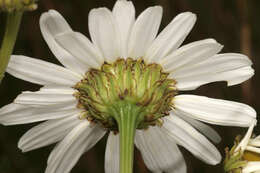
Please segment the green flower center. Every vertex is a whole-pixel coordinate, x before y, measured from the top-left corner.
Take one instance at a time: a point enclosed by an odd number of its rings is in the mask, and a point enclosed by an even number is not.
[[[150,125],[159,125],[163,122],[160,118],[168,115],[170,110],[173,108],[172,99],[178,93],[175,86],[176,82],[172,79],[167,78],[169,74],[164,72],[163,71],[161,66],[157,64],[146,64],[142,59],[134,60],[129,58],[127,59],[119,59],[113,63],[104,63],[100,69],[90,69],[85,75],[84,79],[77,83],[74,88],[78,91],[75,95],[78,100],[78,106],[85,109],[86,111],[84,116],[89,120],[101,124],[106,128],[117,131],[118,129],[117,121],[116,121],[118,114],[121,114],[119,107],[130,106],[133,111],[138,114],[137,121],[137,128],[142,129],[146,128]]]

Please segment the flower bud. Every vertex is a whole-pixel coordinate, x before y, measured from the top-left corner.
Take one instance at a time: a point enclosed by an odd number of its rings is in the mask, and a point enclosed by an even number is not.
[[[37,9],[37,5],[36,2],[35,4],[36,0],[0,0],[0,11],[5,11],[9,12],[18,11],[32,11]]]

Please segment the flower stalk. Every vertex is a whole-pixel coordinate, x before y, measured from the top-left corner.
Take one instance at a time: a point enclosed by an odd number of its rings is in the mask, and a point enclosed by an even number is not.
[[[134,106],[130,104],[126,104],[118,109],[119,113],[116,119],[118,123],[120,138],[120,172],[127,173],[132,173],[133,171],[133,164],[134,150],[134,146],[135,132],[138,125],[138,110]]]
[[[0,52],[0,84],[2,80],[11,55],[13,51],[13,50],[16,40],[20,25],[23,13],[23,11],[15,11],[11,13],[8,13],[7,16],[7,20],[5,32],[3,42],[2,40],[2,44]]]
[[[132,173],[133,171],[133,167],[134,147],[134,142],[136,129],[137,129],[139,124],[143,121],[143,117],[140,117],[141,111],[140,107],[139,107],[132,103],[124,101],[120,102],[116,105],[112,107],[110,111],[114,113],[114,117],[118,125],[118,127],[120,138],[120,172],[127,173]]]
[[[37,9],[37,7],[36,0],[0,0],[0,12],[7,12],[7,20],[5,32],[3,39],[1,48],[0,53],[0,84],[4,76],[4,74],[14,47],[19,29],[22,17],[24,11],[32,11],[36,9]]]

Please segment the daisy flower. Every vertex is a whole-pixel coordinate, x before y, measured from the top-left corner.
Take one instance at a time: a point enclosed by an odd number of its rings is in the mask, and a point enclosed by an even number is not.
[[[44,38],[53,53],[63,66],[24,56],[13,55],[6,71],[15,77],[43,86],[39,91],[35,92],[26,91],[21,94],[12,103],[0,109],[0,122],[4,125],[14,125],[45,121],[27,132],[20,140],[18,146],[23,152],[29,151],[59,142],[49,156],[46,173],[69,173],[81,156],[98,142],[107,132],[109,133],[105,155],[105,169],[106,173],[130,172],[133,162],[133,152],[134,144],[139,149],[148,168],[153,172],[186,172],[186,165],[183,157],[177,145],[181,145],[202,161],[214,165],[220,162],[222,156],[208,138],[214,142],[220,142],[220,136],[210,127],[204,123],[214,124],[224,126],[233,126],[248,127],[256,116],[255,110],[245,104],[199,96],[182,94],[178,95],[178,91],[194,90],[202,85],[217,81],[227,81],[229,86],[238,84],[250,78],[255,73],[251,67],[252,63],[245,55],[232,53],[218,54],[223,47],[213,39],[206,39],[181,46],[196,21],[196,15],[190,12],[184,12],[175,17],[172,21],[162,32],[158,33],[163,11],[160,6],[149,7],[135,19],[135,9],[131,1],[118,0],[112,11],[106,8],[92,9],[89,14],[89,29],[91,41],[83,35],[74,31],[57,11],[51,10],[43,14],[40,19],[40,27]],[[126,163],[126,169],[120,165]]]
[[[253,121],[246,134],[243,139],[239,142],[239,139],[236,140],[234,145],[230,151],[226,150],[226,158],[224,162],[225,170],[226,172],[247,173],[259,173],[260,171],[260,136],[255,137],[254,138],[252,134],[254,126],[256,125],[256,121]]]

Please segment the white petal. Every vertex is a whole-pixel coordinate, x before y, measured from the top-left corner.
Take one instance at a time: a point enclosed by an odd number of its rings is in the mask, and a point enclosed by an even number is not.
[[[150,47],[145,55],[145,59],[149,62],[155,62],[157,63],[166,56],[177,49],[182,43],[191,30],[194,25],[196,21],[196,15],[190,12],[186,12],[180,14],[174,18],[170,24],[164,29],[154,41],[153,43]]]
[[[191,95],[179,95],[174,98],[174,105],[176,113],[180,112],[184,115],[194,119],[213,124],[225,126],[230,126],[249,127],[256,117],[256,113],[254,109],[247,105],[240,103],[229,101],[209,98],[207,97]]]
[[[222,73],[218,73],[213,75],[209,73],[204,75],[194,76],[185,78],[177,79],[178,82],[177,83],[176,87],[180,90],[184,91],[189,90],[193,90],[197,88],[202,85],[213,82],[218,81],[227,81],[228,86],[231,86],[239,84],[251,78],[254,74],[254,70],[250,67],[243,67],[245,68],[241,68],[224,72]]]
[[[18,146],[23,152],[25,152],[29,151],[49,145],[57,142],[64,138],[70,131],[82,121],[86,121],[84,120],[80,120],[78,114],[75,115],[55,120],[50,120],[40,124],[34,127],[24,134],[19,141]]]
[[[134,58],[139,58],[145,55],[146,50],[149,48],[156,36],[158,32],[161,21],[162,15],[162,8],[159,6],[154,6],[156,7],[151,7],[145,10],[137,19],[133,27],[132,34],[131,32],[129,43],[129,48],[128,53],[129,57]]]
[[[211,127],[202,122],[199,121],[191,118],[184,115],[179,112],[178,113],[177,115],[175,111],[175,114],[170,115],[172,116],[176,116],[176,115],[180,118],[187,122],[193,126],[200,132],[211,140],[215,143],[219,143],[221,140],[221,138],[219,134]]]
[[[101,8],[97,9],[94,9],[90,11],[89,16],[89,31],[93,42],[99,49],[103,54],[104,59],[109,62],[113,62],[115,59],[119,57],[120,50],[119,47],[120,44],[119,41],[120,36],[118,30],[114,17],[111,11],[110,11],[106,8]]]
[[[12,103],[12,104],[7,105],[0,109],[0,123],[6,125],[26,124],[27,123],[37,122],[46,120],[62,118],[67,116],[71,116],[77,114],[79,114],[80,110],[76,108],[72,109],[69,106],[68,109],[64,108],[61,110],[54,108],[48,108],[50,107],[44,108],[34,108],[18,104],[16,104]]]
[[[252,139],[251,138],[249,142],[250,146],[260,147],[260,135]]]
[[[14,102],[19,104],[30,105],[52,105],[64,103],[73,102],[77,102],[76,97],[73,96],[74,91],[66,93],[60,92],[47,92],[44,90],[40,90],[42,91],[34,92],[28,92],[30,91],[23,92],[16,98]]]
[[[86,65],[85,67],[85,71],[86,73],[89,68],[100,68],[103,63],[103,59],[102,56],[94,45],[83,35],[77,32],[65,32],[67,33],[60,34],[56,36],[55,35],[55,40],[65,49],[69,52],[80,62]]]
[[[250,146],[246,146],[245,150],[250,151],[254,153],[260,154],[260,148]]]
[[[219,52],[222,48],[223,46],[218,43],[213,39],[204,39],[206,40],[197,41],[183,46],[166,57],[159,63],[163,65],[165,71],[173,73],[179,69],[179,68],[183,68],[193,64],[201,62],[213,56]]]
[[[73,95],[71,94],[75,93],[76,90],[70,87],[55,85],[46,85],[42,87],[41,87],[39,92],[42,93],[47,93],[52,94],[50,93],[61,94],[69,94]]]
[[[168,135],[170,139],[174,139],[177,143],[181,145],[191,152],[194,155],[205,162],[212,165],[215,165],[221,161],[221,156],[216,147],[210,143],[207,139],[186,122],[176,116],[168,116],[164,118],[164,123],[162,127],[162,130]]]
[[[10,60],[6,71],[12,75],[18,78],[34,83],[42,85],[51,84],[55,84],[69,86],[73,86],[78,82],[81,80],[81,76],[69,70],[57,65],[51,63],[36,59],[28,57],[23,56],[13,55]]]
[[[256,119],[254,122],[253,120],[249,128],[248,129],[248,130],[246,134],[243,139],[242,139],[237,147],[236,146],[235,152],[238,151],[240,151],[240,148],[243,153],[246,148],[252,135],[253,130],[255,125],[256,125]]]
[[[119,137],[118,133],[116,136],[113,132],[109,132],[111,133],[109,134],[106,146],[105,159],[105,172],[108,173],[119,173],[120,171],[120,164],[119,166],[120,158],[120,144]]]
[[[54,103],[45,104],[47,103],[40,104],[42,103],[32,104],[18,104],[21,105],[33,108],[47,109],[52,110],[62,110],[71,109],[78,108],[77,105],[78,107],[78,102],[74,100],[71,101],[58,103],[56,103],[58,104]]]
[[[49,12],[43,13],[40,19],[40,28],[43,36],[49,47],[58,60],[66,67],[72,70],[81,74],[82,74],[86,73],[84,65],[75,58],[68,52],[57,43],[54,37],[57,35],[67,32],[73,32],[72,30],[66,21],[57,11],[53,10],[49,10]]]
[[[228,53],[226,54],[220,54],[212,57],[200,63],[182,68],[175,71],[170,74],[170,77],[174,78],[177,82],[177,88],[180,90],[190,90],[195,89],[202,85],[212,82],[221,81],[227,81],[229,86],[238,84],[250,78],[254,74],[254,70],[250,67],[252,63],[247,56],[240,54]]]
[[[131,31],[135,21],[135,9],[133,4],[131,1],[119,0],[118,0],[115,5],[113,9],[113,14],[114,16],[120,32],[120,39],[121,37],[120,46],[120,57],[127,58],[128,56],[128,44]]]
[[[184,158],[183,157],[175,142],[172,141],[168,139],[166,134],[162,133],[162,132],[160,128],[156,127],[149,127],[149,129],[145,130],[137,130],[136,132],[135,143],[137,147],[141,152],[143,158],[146,165],[152,172],[156,172],[160,173],[164,172],[169,173],[186,173],[187,170]]]
[[[242,170],[242,173],[255,173],[256,171],[260,171],[260,162],[258,161],[251,161],[247,163],[246,168],[245,166]]]
[[[226,53],[224,54],[219,54],[212,57],[202,62],[197,63],[188,67],[180,69],[174,72],[173,73],[176,78],[186,77],[191,76],[191,71],[193,76],[200,75],[198,74],[203,74],[213,72],[222,72],[229,71],[232,66],[234,70],[235,69],[240,68],[247,66],[251,66],[252,64],[251,60],[246,56],[242,54],[230,53]]]
[[[69,173],[84,152],[92,147],[102,138],[105,133],[105,131],[98,126],[96,125],[89,124],[88,120],[83,122],[82,122],[69,133],[58,145],[52,152],[49,157],[47,169],[46,169],[45,173]]]

